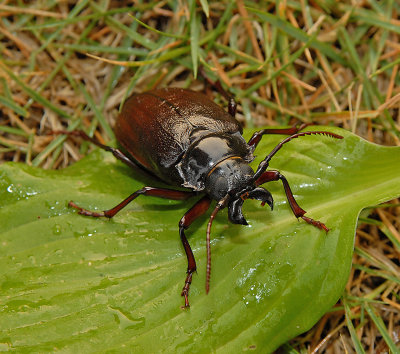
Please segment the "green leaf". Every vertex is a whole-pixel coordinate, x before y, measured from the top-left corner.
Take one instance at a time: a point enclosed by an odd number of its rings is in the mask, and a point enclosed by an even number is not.
[[[275,206],[273,212],[254,201],[245,201],[244,210],[249,226],[231,225],[225,211],[218,214],[212,229],[212,273],[209,295],[205,294],[206,255],[205,248],[206,215],[195,222],[187,232],[197,263],[198,274],[194,275],[190,293],[190,310],[182,310],[183,300],[179,295],[184,282],[187,263],[178,233],[178,221],[197,199],[182,202],[140,197],[110,220],[80,216],[66,205],[71,200],[86,208],[103,210],[115,205],[128,195],[145,184],[155,184],[114,159],[109,153],[96,151],[69,168],[59,171],[47,171],[21,164],[9,163],[0,166],[0,348],[35,351],[51,350],[84,351],[127,350],[137,352],[223,352],[254,349],[270,352],[296,335],[309,329],[337,300],[343,291],[350,270],[357,219],[361,209],[400,196],[400,149],[371,144],[345,131],[335,128],[326,128],[345,137],[341,140],[317,135],[298,138],[285,145],[272,160],[271,169],[278,169],[287,177],[297,200],[309,216],[325,223],[331,230],[326,233],[294,217],[288,205],[280,182],[270,182],[266,186],[274,196]],[[256,151],[258,156],[255,166],[283,136],[265,136]]]

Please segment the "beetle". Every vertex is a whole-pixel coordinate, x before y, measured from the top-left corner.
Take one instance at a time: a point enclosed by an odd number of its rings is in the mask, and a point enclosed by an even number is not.
[[[247,143],[242,135],[242,129],[235,116],[237,106],[234,98],[222,89],[218,90],[229,100],[228,112],[201,93],[181,88],[162,88],[131,96],[125,103],[116,121],[114,129],[117,140],[121,148],[115,148],[102,144],[82,131],[74,131],[67,134],[79,136],[110,152],[118,159],[133,168],[139,168],[173,187],[185,187],[185,190],[161,188],[146,186],[136,191],[113,208],[99,213],[85,209],[70,201],[69,206],[77,209],[79,213],[86,216],[111,218],[129,203],[140,195],[152,196],[177,200],[184,200],[201,192],[202,196],[183,216],[179,222],[179,235],[186,254],[188,264],[185,281],[181,294],[184,298],[184,307],[189,308],[188,296],[193,274],[196,270],[196,261],[184,231],[195,221],[208,210],[213,200],[217,201],[209,219],[206,232],[207,258],[206,293],[209,292],[211,265],[210,234],[212,222],[219,211],[227,206],[229,220],[235,224],[248,225],[242,213],[242,205],[246,199],[255,199],[267,204],[273,209],[273,198],[270,192],[260,185],[270,181],[281,181],[290,206],[295,216],[318,228],[326,231],[330,230],[321,222],[305,216],[306,211],[299,206],[294,197],[287,180],[278,170],[267,170],[271,158],[290,140],[307,135],[322,134],[339,139],[344,137],[327,131],[301,131],[307,124],[284,129],[265,129],[255,132]],[[264,134],[279,134],[288,135],[262,161],[254,172],[249,163],[254,159],[253,152]]]

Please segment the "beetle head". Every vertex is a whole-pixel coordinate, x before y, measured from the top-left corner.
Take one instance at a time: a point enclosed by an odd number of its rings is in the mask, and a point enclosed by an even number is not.
[[[266,202],[273,209],[273,199],[270,192],[263,188],[255,185],[253,180],[254,172],[248,164],[243,159],[234,157],[223,160],[208,175],[205,182],[205,189],[210,197],[218,201],[225,199],[227,204],[229,218],[232,223],[248,225],[243,215],[242,210],[243,203],[247,199],[253,199],[260,200],[263,206]]]

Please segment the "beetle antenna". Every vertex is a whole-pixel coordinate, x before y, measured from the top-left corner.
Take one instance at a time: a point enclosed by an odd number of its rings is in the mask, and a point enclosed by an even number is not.
[[[212,223],[218,212],[225,207],[230,197],[227,193],[227,195],[219,201],[210,216],[207,227],[206,239],[207,257],[206,279],[206,293],[207,295],[209,291],[209,287],[211,272],[211,254],[210,239],[211,229]]]
[[[320,135],[325,135],[338,139],[343,139],[343,136],[331,132],[325,131],[308,131],[306,132],[302,132],[294,134],[288,137],[283,140],[277,145],[275,147],[266,157],[259,165],[256,172],[252,178],[252,182],[255,182],[265,171],[269,165],[269,163],[273,156],[281,149],[284,144],[294,139],[302,136],[319,134]]]

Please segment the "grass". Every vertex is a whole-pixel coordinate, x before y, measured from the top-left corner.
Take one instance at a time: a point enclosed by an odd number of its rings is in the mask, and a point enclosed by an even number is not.
[[[18,161],[45,168],[61,168],[79,159],[90,148],[87,144],[49,135],[52,130],[81,128],[105,142],[113,139],[112,126],[121,104],[128,94],[162,86],[190,87],[196,90],[203,90],[203,79],[196,76],[201,66],[212,80],[219,79],[239,101],[238,118],[245,126],[288,125],[298,121],[340,126],[378,144],[400,146],[400,25],[399,20],[400,4],[395,1],[342,2],[246,1],[126,1],[124,7],[116,7],[117,2],[101,1],[59,2],[47,0],[26,5],[22,2],[3,1],[0,5],[0,161]],[[350,278],[342,298],[310,331],[286,344],[286,350],[305,352],[381,352],[398,350],[400,333],[400,221],[400,201],[395,201],[363,211],[357,233],[353,265]],[[209,92],[222,106],[227,104],[218,94]]]

